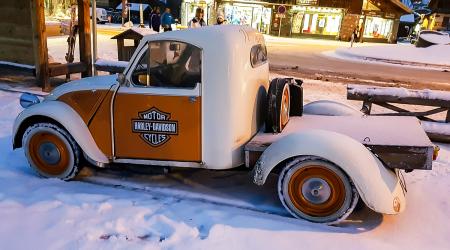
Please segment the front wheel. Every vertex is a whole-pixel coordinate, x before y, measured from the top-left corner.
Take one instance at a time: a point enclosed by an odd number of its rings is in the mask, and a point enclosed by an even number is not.
[[[284,207],[295,217],[300,218],[317,223],[334,224],[343,220],[352,212],[356,205],[359,198],[358,193],[352,182],[344,172],[334,164],[324,159],[316,157],[297,157],[286,165],[279,176],[278,187],[278,191],[279,197]]]
[[[75,177],[79,170],[80,156],[80,151],[79,147],[69,133],[55,124],[47,123],[37,123],[27,128],[23,137],[23,143],[25,154],[30,164],[31,168],[35,170],[41,176],[49,178],[58,178],[64,180],[69,180]]]

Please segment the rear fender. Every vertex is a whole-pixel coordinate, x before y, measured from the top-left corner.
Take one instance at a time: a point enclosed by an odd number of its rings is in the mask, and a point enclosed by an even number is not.
[[[25,126],[27,120],[37,116],[50,118],[63,126],[75,140],[88,158],[92,162],[103,164],[109,163],[108,159],[101,151],[96,144],[87,126],[77,112],[73,110],[70,106],[62,102],[56,101],[46,101],[32,106],[24,110],[19,114],[14,123],[13,132],[13,147],[16,148],[22,145],[17,143],[21,142]]]
[[[342,103],[334,101],[328,100],[318,100],[320,101],[316,101],[306,104],[304,107],[304,113],[307,114],[317,115],[334,116],[346,116],[363,115],[362,111],[357,110],[352,107]]]
[[[291,158],[301,156],[315,156],[323,158],[339,166],[351,179],[355,185],[362,199],[368,207],[377,212],[389,214],[395,214],[405,210],[405,196],[400,182],[396,173],[384,167],[380,160],[373,155],[368,149],[359,142],[345,135],[329,131],[321,130],[309,130],[286,136],[270,145],[263,153],[257,162],[253,171],[254,183],[258,185],[263,185],[269,174],[276,166],[283,167],[283,162]],[[394,204],[400,204],[400,207],[394,208]]]

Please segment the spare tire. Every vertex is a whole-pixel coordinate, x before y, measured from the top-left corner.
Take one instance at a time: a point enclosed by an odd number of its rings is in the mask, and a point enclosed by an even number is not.
[[[280,78],[276,78],[271,81],[269,88],[268,95],[268,109],[266,119],[266,132],[276,133],[280,133],[284,128],[287,124],[289,120],[290,108],[290,89],[289,84],[287,79]]]
[[[303,89],[301,85],[295,84],[291,84],[290,87],[290,116],[302,116],[303,112]]]

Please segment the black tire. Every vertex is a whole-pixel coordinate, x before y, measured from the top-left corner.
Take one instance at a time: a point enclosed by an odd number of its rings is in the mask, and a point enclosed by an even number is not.
[[[291,84],[290,87],[290,116],[302,116],[303,112],[303,90],[302,86],[295,84]]]
[[[61,127],[51,123],[37,123],[27,128],[23,136],[23,146],[25,154],[30,164],[30,167],[42,177],[51,178],[58,178],[62,180],[70,180],[74,178],[81,168],[80,167],[81,151],[78,145],[69,133]]]
[[[265,125],[266,132],[271,133],[280,133],[284,128],[287,124],[289,120],[290,106],[290,91],[289,84],[287,79],[280,78],[276,78],[271,81],[269,88],[267,99],[268,108]]]
[[[297,157],[286,164],[279,177],[278,184],[278,192],[280,200],[285,208],[295,217],[317,223],[334,224],[341,222],[351,214],[359,200],[359,195],[352,181],[339,167],[323,158],[310,156],[304,157]]]

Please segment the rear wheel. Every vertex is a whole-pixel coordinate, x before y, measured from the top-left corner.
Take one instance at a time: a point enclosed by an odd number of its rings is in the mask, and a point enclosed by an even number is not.
[[[313,157],[305,158],[299,157],[288,163],[281,173],[278,182],[278,189],[279,197],[284,206],[293,216],[313,222],[320,223],[333,224],[345,219],[353,210],[357,203],[359,196],[352,182],[340,168],[324,159]]]
[[[58,178],[64,180],[69,180],[75,177],[79,170],[80,152],[78,145],[70,135],[64,130],[56,125],[49,123],[37,123],[27,128],[23,137],[23,143],[25,154],[32,168],[41,176],[49,178]]]

